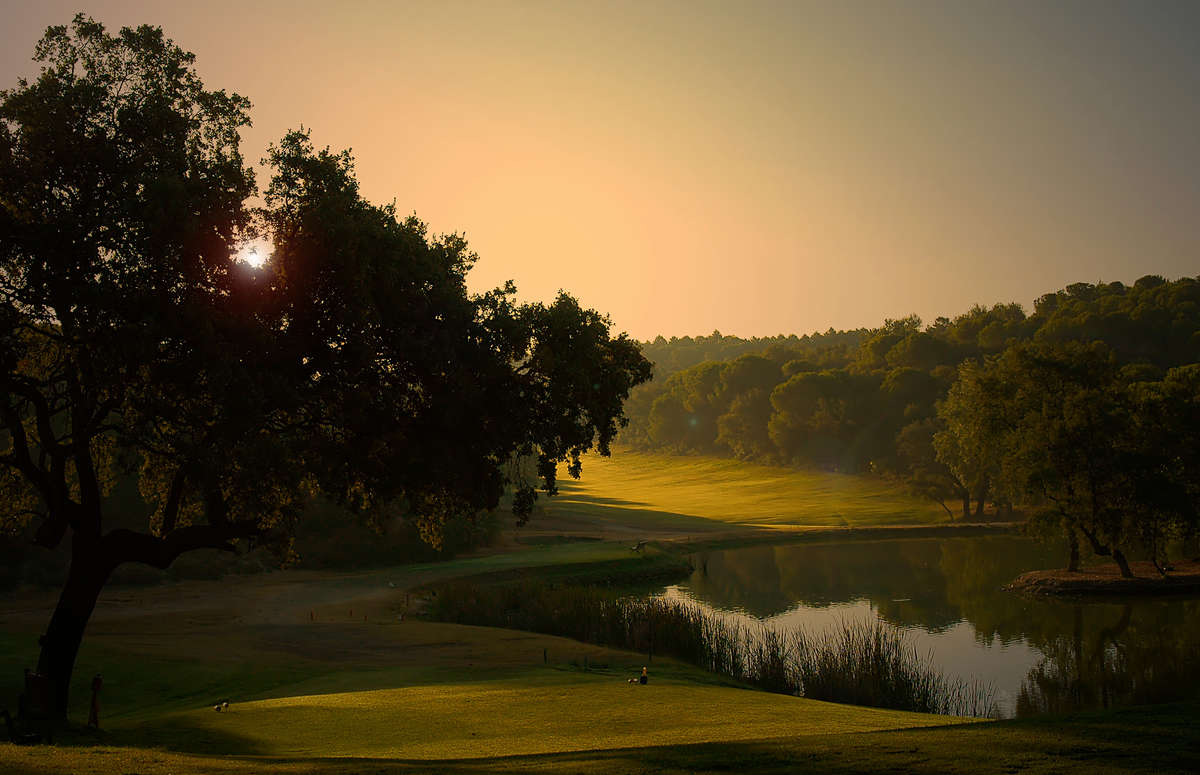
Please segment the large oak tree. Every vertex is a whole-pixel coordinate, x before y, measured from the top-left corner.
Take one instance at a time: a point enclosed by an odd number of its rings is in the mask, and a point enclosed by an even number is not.
[[[273,175],[257,211],[247,204],[257,187],[239,151],[239,130],[248,125],[248,100],[204,88],[188,55],[152,26],[111,33],[82,15],[68,26],[50,28],[35,50],[41,73],[0,94],[0,526],[36,525],[36,543],[48,548],[70,541],[71,563],[60,598],[43,637],[37,669],[52,682],[55,714],[65,718],[70,676],[87,621],[112,570],[129,561],[165,568],[187,550],[267,544],[286,556],[291,528],[304,502],[317,492],[336,498],[369,520],[400,510],[418,520],[432,541],[444,519],[495,508],[508,489],[519,519],[529,516],[538,487],[553,493],[558,462],[578,475],[581,454],[594,447],[606,455],[631,387],[649,378],[650,368],[633,341],[610,334],[609,320],[562,294],[552,305],[516,303],[511,285],[479,296],[466,291],[465,277],[475,258],[459,236],[432,237],[421,222],[361,198],[349,155],[316,150],[304,132],[292,132],[273,147],[265,161]],[[119,515],[123,525],[140,518],[141,529],[113,528],[109,490],[120,477],[137,477],[147,513]],[[256,229],[273,242],[272,260],[258,270],[237,259],[238,245]],[[528,481],[512,460],[535,457],[539,477]]]

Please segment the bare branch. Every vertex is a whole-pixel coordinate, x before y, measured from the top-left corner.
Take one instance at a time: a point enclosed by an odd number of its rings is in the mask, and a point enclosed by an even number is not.
[[[11,375],[0,375],[0,387],[28,401],[34,409],[39,439],[39,447],[52,455],[61,455],[66,453],[59,443],[52,426],[51,419],[59,411],[53,411],[42,392],[34,385],[23,379],[15,378]]]
[[[125,562],[138,562],[165,570],[180,554],[205,547],[234,552],[233,539],[261,536],[265,531],[254,522],[237,522],[219,526],[209,525],[194,525],[176,529],[162,538],[125,529],[113,530],[102,538],[108,554],[116,565]]]
[[[23,423],[16,412],[8,402],[0,402],[0,416],[3,420],[12,438],[12,450],[11,459],[13,463],[41,493],[45,501],[49,504],[53,503],[50,480],[45,471],[37,466],[33,461]]]

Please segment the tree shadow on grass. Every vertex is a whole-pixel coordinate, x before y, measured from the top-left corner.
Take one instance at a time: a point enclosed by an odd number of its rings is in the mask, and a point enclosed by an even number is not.
[[[714,530],[728,530],[736,525],[689,514],[649,508],[648,504],[612,498],[568,493],[564,491],[554,498],[547,507],[554,514],[596,518],[614,526],[623,525],[632,530],[643,527],[655,530],[672,529],[682,531],[690,529],[694,532]]]
[[[149,748],[182,753],[223,756],[227,755],[256,756],[270,753],[263,746],[262,740],[228,730],[197,724],[194,719],[183,716],[163,716],[129,728],[115,731],[106,737],[103,744],[126,748]]]

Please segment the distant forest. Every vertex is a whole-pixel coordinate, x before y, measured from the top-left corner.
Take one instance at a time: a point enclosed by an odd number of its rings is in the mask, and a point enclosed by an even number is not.
[[[927,325],[917,316],[885,321],[879,328],[750,339],[720,335],[663,339],[643,343],[643,353],[656,364],[654,380],[635,389],[625,407],[630,421],[619,439],[632,447],[683,453],[701,453],[897,478],[961,516],[982,516],[988,507],[1003,513],[1015,504],[1065,512],[1055,498],[1077,498],[1093,484],[1072,478],[1071,464],[1099,470],[1098,460],[1068,461],[1053,459],[1047,443],[1076,444],[1088,433],[1109,443],[1137,438],[1152,446],[1188,440],[1151,438],[1151,411],[1193,411],[1200,356],[1200,280],[1145,276],[1132,285],[1078,283],[1038,298],[1030,315],[1017,303],[975,307],[951,320],[941,316]],[[1151,465],[1141,449],[1138,466]],[[1133,450],[1121,460],[1131,465]]]

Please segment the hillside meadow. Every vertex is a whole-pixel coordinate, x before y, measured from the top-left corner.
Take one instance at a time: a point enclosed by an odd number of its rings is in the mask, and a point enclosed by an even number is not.
[[[620,448],[609,459],[592,454],[584,458],[584,475],[577,481],[561,475],[558,496],[541,500],[542,511],[529,526],[534,531],[551,531],[558,528],[585,533],[639,533],[672,536],[747,529],[794,529],[806,527],[856,527],[928,524],[948,521],[946,512],[937,504],[906,493],[892,483],[872,477],[758,464],[717,457],[664,455]]]

